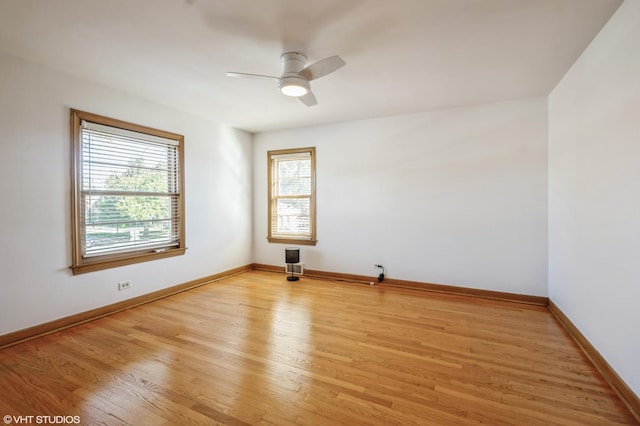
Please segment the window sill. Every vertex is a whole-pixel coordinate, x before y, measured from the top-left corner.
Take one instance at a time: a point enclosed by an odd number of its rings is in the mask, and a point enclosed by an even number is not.
[[[290,238],[283,238],[267,237],[268,241],[271,243],[292,244],[305,245],[310,245],[315,246],[317,242],[317,240],[302,239]]]
[[[138,263],[176,256],[184,255],[186,248],[174,248],[159,252],[129,253],[125,257],[121,256],[103,257],[85,261],[80,264],[70,266],[74,275],[102,270]]]

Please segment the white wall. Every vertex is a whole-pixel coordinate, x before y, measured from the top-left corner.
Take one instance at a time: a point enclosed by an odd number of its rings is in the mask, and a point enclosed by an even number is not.
[[[254,262],[275,265],[284,265],[284,244],[267,243],[267,150],[314,145],[317,150],[317,247],[301,246],[301,258],[306,268],[353,274],[378,275],[373,263],[382,263],[387,269],[387,277],[543,296],[547,294],[547,98],[537,98],[467,108],[367,120],[332,125],[259,133],[254,136]]]
[[[640,253],[640,0],[626,0],[549,96],[549,275],[550,297],[578,328],[636,393],[640,395],[640,308],[640,270],[637,265]]]
[[[0,246],[0,335],[6,333],[164,288],[250,263],[252,238],[251,204],[252,148],[250,134],[238,131],[63,74],[45,69],[6,55],[0,55],[0,192],[2,196]],[[70,233],[70,157],[69,108],[76,108],[185,135],[185,160],[187,255],[74,276],[68,268],[71,262]],[[132,289],[118,293],[116,282],[131,279]]]

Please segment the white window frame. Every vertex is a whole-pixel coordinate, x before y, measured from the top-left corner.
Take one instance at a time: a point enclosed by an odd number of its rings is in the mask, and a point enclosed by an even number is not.
[[[186,250],[184,195],[184,136],[82,111],[71,109],[71,201],[72,263],[71,267],[73,274],[77,274],[100,270],[184,254]],[[127,138],[137,136],[142,143],[176,145],[177,159],[174,165],[177,183],[171,185],[172,202],[177,203],[171,214],[172,242],[143,245],[139,247],[127,247],[120,249],[106,250],[102,253],[87,254],[87,224],[85,220],[85,198],[88,192],[83,186],[83,126],[87,129],[95,130]]]

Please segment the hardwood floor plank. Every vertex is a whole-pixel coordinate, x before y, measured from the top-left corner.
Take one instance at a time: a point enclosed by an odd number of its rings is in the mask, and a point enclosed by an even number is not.
[[[82,424],[125,425],[131,424],[230,425],[524,425],[637,425],[634,417],[548,310],[539,306],[407,289],[364,286],[305,277],[293,284],[274,272],[250,271],[62,331],[0,350],[0,415],[79,415]]]

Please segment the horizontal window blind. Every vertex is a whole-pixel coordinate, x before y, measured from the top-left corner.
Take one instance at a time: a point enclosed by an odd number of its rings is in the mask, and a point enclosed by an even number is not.
[[[81,178],[80,201],[83,226],[81,230],[82,256],[86,258],[102,255],[146,249],[153,250],[179,245],[180,235],[179,217],[181,204],[178,141],[109,126],[83,121],[81,128]]]
[[[311,151],[290,153],[272,154],[270,158],[271,166],[271,214],[270,233],[271,237],[282,238],[311,239],[313,235],[312,206],[312,172]]]

